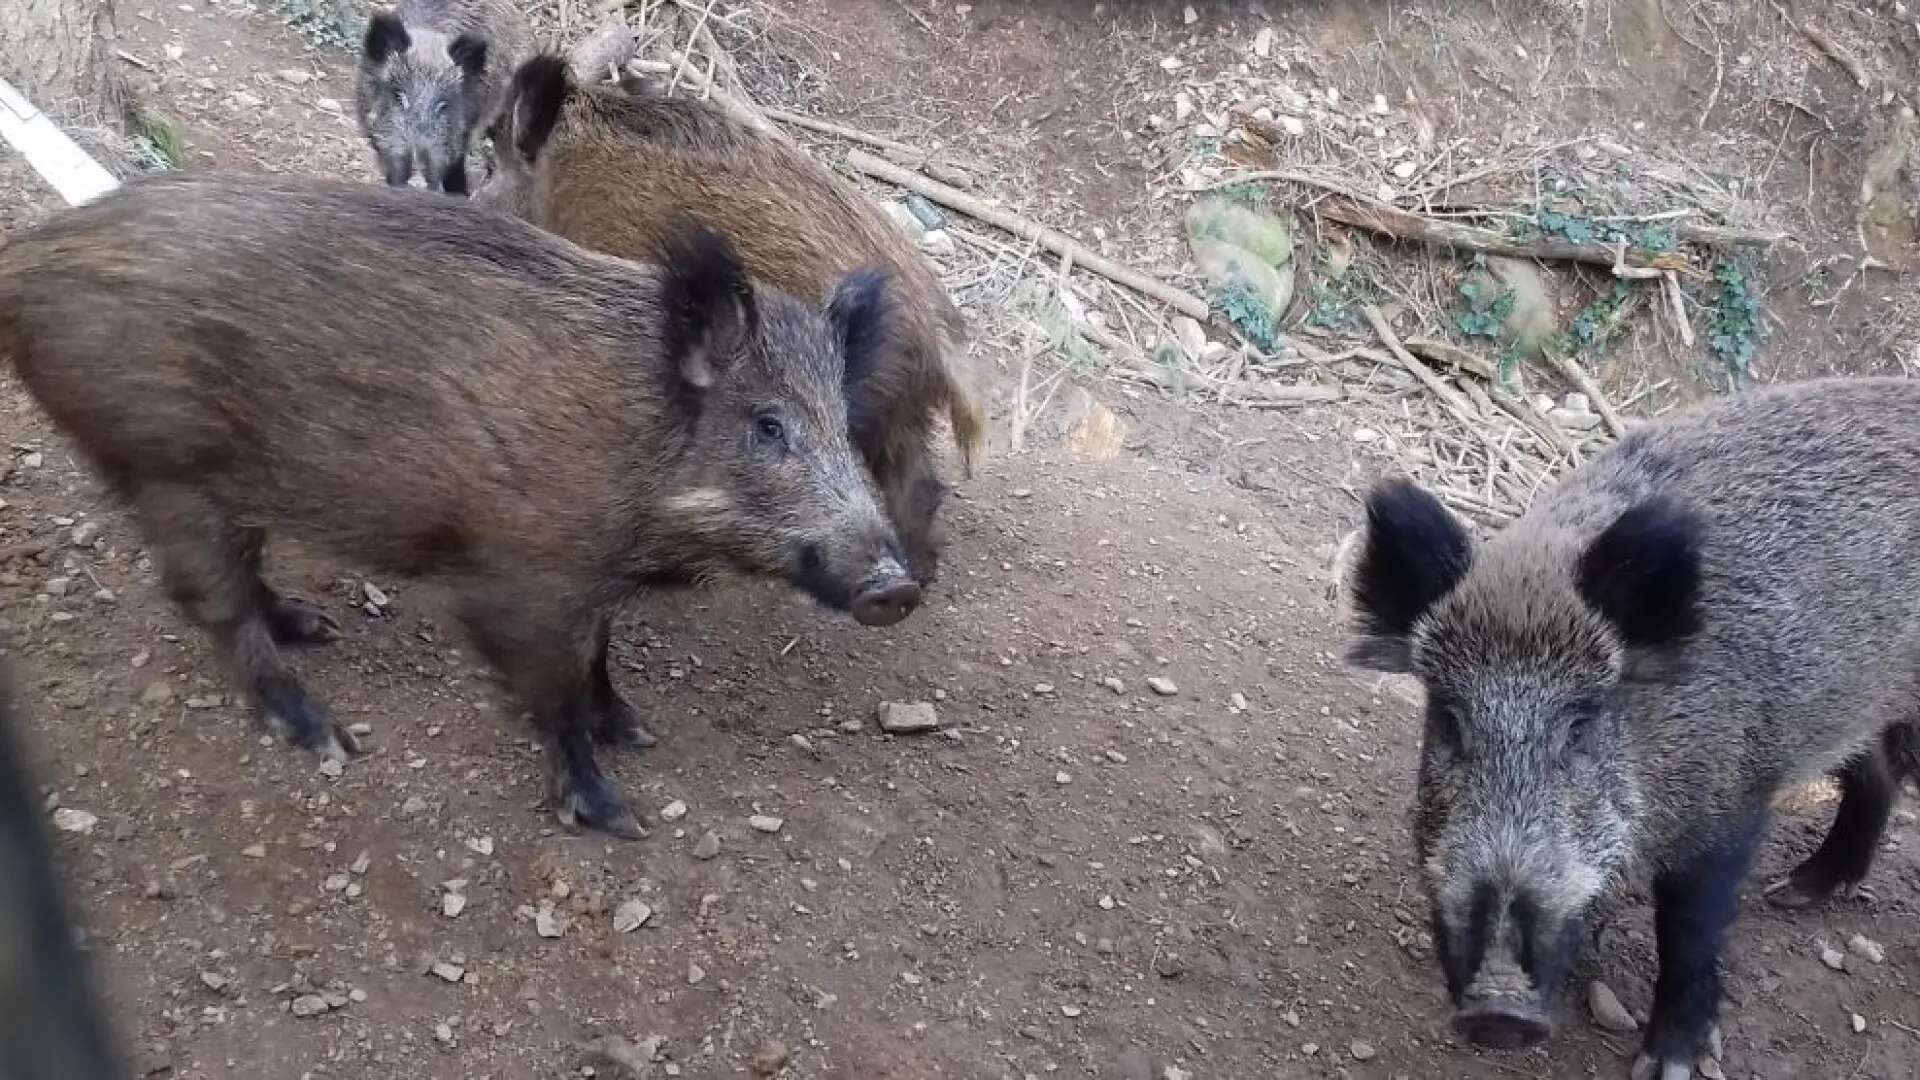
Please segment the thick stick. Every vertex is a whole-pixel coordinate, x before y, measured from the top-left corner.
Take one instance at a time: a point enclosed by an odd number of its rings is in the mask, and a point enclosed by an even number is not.
[[[1203,322],[1211,315],[1207,302],[1150,276],[1114,262],[1058,232],[1019,215],[989,205],[985,201],[860,150],[850,151],[846,163],[856,171],[900,186],[950,208],[1031,241],[1057,255],[1071,255],[1077,265],[1168,304],[1180,312]]]
[[[1321,204],[1319,213],[1331,220],[1404,240],[1512,257],[1587,263],[1612,269],[1616,263],[1616,250],[1603,244],[1583,244],[1552,238],[1518,240],[1490,230],[1427,217],[1377,203],[1360,203],[1349,200],[1331,199]],[[1627,249],[1624,264],[1630,268],[1648,268],[1674,271],[1698,278],[1702,273],[1680,253]]]
[[[1482,421],[1468,401],[1409,352],[1394,333],[1377,306],[1368,304],[1362,306],[1362,313],[1393,356],[1471,430],[1479,433]]]
[[[1626,426],[1619,415],[1613,408],[1596,382],[1569,356],[1555,349],[1549,348],[1542,351],[1554,366],[1586,396],[1609,430],[1617,437],[1623,437],[1627,432]]]
[[[1679,240],[1709,246],[1768,246],[1788,240],[1791,234],[1783,231],[1683,223],[1675,226],[1675,234]]]

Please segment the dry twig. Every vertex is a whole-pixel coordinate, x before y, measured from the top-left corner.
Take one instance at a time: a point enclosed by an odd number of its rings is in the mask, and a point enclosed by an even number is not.
[[[1569,356],[1557,349],[1549,348],[1542,351],[1555,368],[1584,394],[1607,428],[1616,437],[1623,437],[1627,432],[1626,426],[1597,383]]]
[[[1038,244],[1056,255],[1071,255],[1078,265],[1166,303],[1197,320],[1207,320],[1211,311],[1205,301],[1137,270],[1115,263],[1067,236],[1024,217],[988,204],[983,200],[865,152],[857,149],[849,153],[846,164],[860,173],[886,181],[915,192],[931,200]]]
[[[1699,278],[1703,273],[1683,255],[1676,252],[1655,252],[1632,248],[1619,252],[1603,244],[1587,244],[1549,237],[1521,240],[1490,230],[1429,217],[1377,203],[1364,203],[1335,199],[1322,204],[1319,212],[1330,220],[1408,241],[1518,258],[1586,263],[1610,268],[1624,264],[1627,269],[1671,270]]]

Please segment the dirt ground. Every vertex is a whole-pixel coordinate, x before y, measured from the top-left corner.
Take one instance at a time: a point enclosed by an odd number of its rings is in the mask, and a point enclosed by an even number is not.
[[[948,504],[953,548],[931,604],[892,631],[864,631],[769,585],[737,582],[649,598],[615,637],[616,682],[667,729],[658,748],[607,760],[654,830],[635,844],[563,833],[542,803],[539,757],[511,706],[420,589],[276,550],[275,583],[326,603],[346,638],[301,660],[311,686],[372,748],[335,778],[253,731],[199,638],[161,598],[137,536],[10,377],[0,380],[0,547],[45,540],[46,552],[0,564],[0,642],[25,691],[49,802],[98,818],[60,843],[87,936],[142,1074],[185,1078],[670,1076],[1151,1078],[1624,1076],[1636,1039],[1601,1031],[1586,1015],[1586,981],[1598,976],[1644,1017],[1653,973],[1650,915],[1637,883],[1623,894],[1544,1049],[1482,1054],[1452,1040],[1407,838],[1419,705],[1407,689],[1346,670],[1328,565],[1367,481],[1390,466],[1338,405],[1268,412],[1178,399],[1081,372],[1016,455],[1005,440]],[[997,164],[989,186],[1029,212],[1148,267],[1178,268],[1177,144],[1151,123],[1180,85],[1257,63],[1247,43],[1271,26],[1298,80],[1427,104],[1442,140],[1520,125],[1536,138],[1595,126],[1746,180],[1739,202],[1796,239],[1763,256],[1771,331],[1754,366],[1763,381],[1831,370],[1904,370],[1920,340],[1912,277],[1898,268],[1807,280],[1859,246],[1854,206],[1862,166],[1911,89],[1920,29],[1898,4],[1800,5],[1872,68],[1873,92],[1767,17],[1657,2],[1202,4],[1070,3],[784,0],[759,46],[790,65],[775,99],[870,130],[962,147]],[[1760,903],[1757,887],[1812,849],[1833,807],[1814,795],[1783,808],[1729,946],[1726,1076],[1893,1078],[1920,1076],[1920,835],[1910,803],[1897,812],[1867,898],[1788,915]],[[241,4],[129,2],[118,9],[133,89],[186,134],[189,163],[375,178],[351,118],[351,53],[294,34],[275,11]],[[1600,373],[1613,387],[1661,370],[1685,387],[1699,361],[1650,328]],[[10,156],[0,160],[0,230],[57,210]],[[933,701],[948,731],[898,739],[877,733],[874,711],[890,701]],[[1092,454],[1064,430],[1096,400],[1127,424],[1117,454]],[[595,1061],[580,1046],[610,1035],[656,1051],[636,1068]],[[1831,971],[1820,954],[1858,934],[1885,950]],[[638,899],[651,915],[637,931],[615,930],[615,909]],[[984,347],[1009,372],[1010,350],[990,332]]]

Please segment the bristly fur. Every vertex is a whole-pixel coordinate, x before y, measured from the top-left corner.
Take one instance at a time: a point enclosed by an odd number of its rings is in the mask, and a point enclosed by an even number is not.
[[[850,274],[835,291],[828,307],[828,317],[840,332],[845,356],[845,381],[851,399],[858,399],[860,386],[874,374],[890,344],[888,340],[888,274],[882,269],[870,268]]]
[[[931,580],[942,542],[935,515],[945,489],[932,462],[931,437],[944,411],[967,471],[984,444],[986,396],[984,369],[968,348],[968,326],[931,265],[909,238],[857,190],[801,150],[739,123],[711,104],[660,93],[575,84],[557,58],[545,58],[526,64],[516,78],[500,141],[513,147],[478,198],[576,241],[626,258],[652,251],[652,237],[678,215],[691,213],[732,239],[753,277],[826,306],[849,275],[871,267],[889,274],[884,340],[849,400],[858,445],[883,494],[919,578]]]
[[[1638,428],[1537,501],[1521,519],[1473,550],[1456,585],[1410,617],[1408,613],[1460,559],[1429,513],[1374,513],[1357,589],[1362,638],[1382,636],[1407,659],[1430,693],[1429,737],[1423,743],[1415,838],[1437,927],[1457,962],[1465,945],[1491,940],[1486,971],[1448,971],[1469,1010],[1492,985],[1540,1005],[1555,988],[1515,982],[1519,958],[1582,917],[1602,886],[1631,865],[1654,874],[1661,925],[1695,929],[1660,936],[1661,976],[1645,1052],[1658,1064],[1690,1063],[1718,1001],[1718,940],[1773,796],[1783,788],[1827,774],[1839,776],[1843,795],[1829,839],[1784,882],[1794,902],[1816,902],[1866,875],[1900,771],[1913,771],[1920,738],[1920,591],[1906,574],[1920,521],[1920,381],[1836,378],[1748,392]],[[1375,502],[1390,509],[1409,505],[1405,489],[1386,488]],[[1530,902],[1522,926],[1501,915],[1522,895]]]
[[[1383,670],[1405,670],[1409,659],[1405,647],[1416,621],[1461,580],[1471,564],[1471,542],[1463,529],[1437,500],[1405,480],[1382,483],[1371,494],[1367,502],[1368,536],[1353,579],[1356,610],[1363,614],[1363,636],[1352,652],[1355,660]]]

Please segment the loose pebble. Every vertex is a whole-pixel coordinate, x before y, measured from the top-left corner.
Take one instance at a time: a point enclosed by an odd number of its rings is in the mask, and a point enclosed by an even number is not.
[[[686,979],[688,986],[697,986],[705,980],[706,974],[703,968],[698,963],[690,962],[687,967]]]
[[[1603,1029],[1618,1033],[1631,1033],[1639,1028],[1638,1022],[1622,1004],[1613,990],[1603,982],[1595,980],[1589,986],[1589,1007],[1594,1021]]]
[[[1829,945],[1822,944],[1820,955],[1821,962],[1831,969],[1837,971],[1846,971],[1846,958],[1845,954]]]
[[[433,975],[450,984],[458,984],[465,977],[465,968],[460,965],[444,961],[434,962],[430,970]]]
[[[1855,934],[1848,940],[1847,947],[1849,951],[1875,964],[1882,964],[1885,959],[1884,949],[1880,944],[1859,934]]]
[[[91,834],[99,823],[99,817],[89,812],[73,808],[61,807],[52,813],[52,823],[55,828],[68,833]]]
[[[674,800],[662,808],[659,813],[662,820],[669,822],[677,821],[685,817],[688,812],[688,806],[683,800]]]
[[[1147,679],[1148,687],[1156,694],[1162,696],[1172,696],[1178,693],[1178,688],[1174,681],[1162,676],[1152,676]]]
[[[1351,1055],[1356,1061],[1363,1062],[1369,1061],[1376,1056],[1377,1050],[1371,1043],[1360,1040],[1355,1040],[1350,1045],[1349,1050]]]
[[[697,860],[706,861],[717,857],[720,851],[721,843],[718,833],[711,831],[707,831],[696,844],[692,852],[692,857]]]
[[[241,854],[247,858],[258,859],[264,859],[267,855],[267,849],[265,845],[257,843],[249,846],[242,849]]]
[[[329,1007],[324,999],[318,995],[303,995],[294,998],[289,1007],[296,1017],[307,1018],[327,1013]]]
[[[777,1040],[770,1040],[757,1049],[753,1055],[750,1063],[753,1074],[758,1077],[771,1077],[779,1073],[788,1063],[791,1057],[791,1051],[787,1045]]]
[[[653,913],[649,905],[638,899],[630,899],[620,904],[616,909],[613,916],[613,928],[620,933],[630,933],[637,930],[648,921]]]
[[[1855,1033],[1864,1033],[1868,1025],[1866,1018],[1860,1014],[1856,1013],[1850,1013],[1850,1022],[1852,1029]]]
[[[888,702],[880,706],[878,717],[879,727],[886,732],[896,734],[918,733],[935,730],[940,726],[933,703],[927,702],[914,702],[910,703]]]
[[[747,820],[749,827],[761,833],[772,834],[780,832],[785,820],[777,816],[765,815],[752,815]]]
[[[468,901],[463,893],[449,891],[442,896],[442,906],[443,914],[448,918],[456,918],[460,916],[467,906]]]

